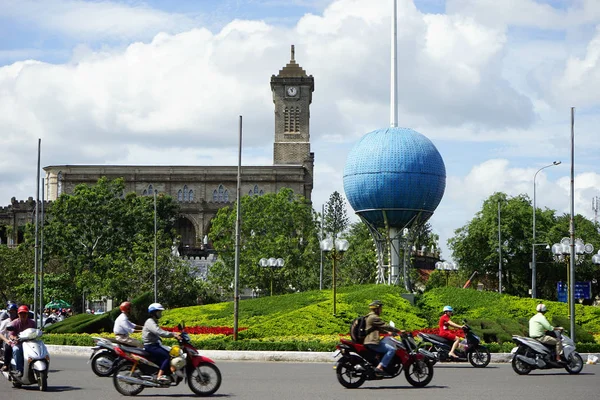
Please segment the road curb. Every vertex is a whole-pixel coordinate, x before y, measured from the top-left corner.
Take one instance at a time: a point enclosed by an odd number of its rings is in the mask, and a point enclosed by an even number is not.
[[[298,352],[276,351],[249,351],[201,350],[201,354],[216,361],[257,361],[280,362],[301,362],[334,363],[333,352]],[[62,355],[85,356],[89,357],[92,353],[91,347],[71,346],[47,345],[48,350],[50,354]],[[506,363],[511,362],[513,356],[509,353],[491,353],[491,363]],[[589,353],[582,353],[581,355],[585,363]],[[599,354],[594,355],[599,356]]]

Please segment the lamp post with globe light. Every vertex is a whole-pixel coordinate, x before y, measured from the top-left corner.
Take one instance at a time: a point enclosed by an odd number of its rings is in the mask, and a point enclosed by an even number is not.
[[[458,266],[456,263],[452,262],[444,261],[445,262],[439,261],[435,263],[435,267],[436,269],[441,271],[445,271],[446,275],[446,288],[448,285],[448,280],[450,271],[456,271],[458,270]]]
[[[285,264],[284,260],[285,259],[272,257],[268,259],[266,258],[261,258],[259,261],[259,265],[262,267],[269,268],[271,269],[270,286],[270,296],[274,295],[273,294],[273,281],[274,269],[277,268],[282,268]]]
[[[561,239],[560,243],[553,244],[552,248],[552,252],[555,262],[565,262],[567,266],[567,285],[568,291],[567,298],[569,313],[571,338],[575,341],[575,326],[574,293],[575,292],[574,271],[569,270],[575,266],[581,264],[584,260],[584,255],[592,253],[594,249],[592,244],[585,244],[583,240],[579,238],[577,238],[572,242],[570,237],[565,237]],[[574,260],[571,260],[571,254],[575,254]],[[572,252],[572,247],[575,250]],[[592,257],[593,262],[594,257]]]
[[[332,279],[333,301],[333,315],[336,316],[336,276],[337,262],[343,258],[343,254],[347,251],[349,247],[349,243],[347,240],[338,238],[334,239],[329,237],[320,242],[320,246],[321,250],[330,254],[332,259]]]

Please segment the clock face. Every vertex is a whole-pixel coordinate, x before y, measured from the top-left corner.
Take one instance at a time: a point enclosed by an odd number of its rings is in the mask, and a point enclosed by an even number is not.
[[[287,88],[287,94],[292,97],[296,96],[298,92],[298,88],[293,86]]]

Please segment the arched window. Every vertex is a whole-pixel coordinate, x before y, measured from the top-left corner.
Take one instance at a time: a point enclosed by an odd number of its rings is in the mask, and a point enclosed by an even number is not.
[[[264,194],[264,192],[265,191],[261,190],[260,189],[259,196],[263,196]]]
[[[178,202],[182,202],[183,200],[183,191],[180,189],[178,192],[177,196]]]
[[[251,196],[253,195],[253,190],[249,190],[248,195]]]
[[[217,202],[218,200],[218,191],[215,189],[213,192],[213,202]]]
[[[148,195],[153,195],[154,193],[154,189],[152,184],[151,183],[148,187]]]
[[[218,190],[218,202],[223,202],[224,200],[224,196],[225,190],[223,186],[224,185],[219,185]]]
[[[255,185],[253,191],[255,195],[258,195],[259,193],[259,189],[257,185]]]
[[[193,202],[194,198],[194,194],[193,190],[190,189],[189,192],[189,201],[192,202]]]
[[[229,191],[225,190],[223,198],[224,200],[222,201],[226,202],[229,202],[229,197],[228,192]]]
[[[147,189],[144,189],[142,195],[144,196],[148,195]]]
[[[188,195],[188,189],[187,185],[184,185],[183,190],[183,201],[186,202],[189,200]]]

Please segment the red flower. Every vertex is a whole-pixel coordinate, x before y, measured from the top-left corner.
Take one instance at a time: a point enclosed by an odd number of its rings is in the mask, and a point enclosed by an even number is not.
[[[186,327],[185,331],[190,334],[214,334],[233,335],[233,328],[229,327],[217,327],[197,326],[192,327]],[[172,332],[179,332],[178,328],[172,327],[162,327],[164,330]],[[247,327],[240,327],[237,332],[242,331],[247,329]]]

